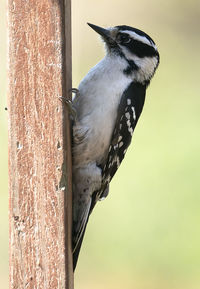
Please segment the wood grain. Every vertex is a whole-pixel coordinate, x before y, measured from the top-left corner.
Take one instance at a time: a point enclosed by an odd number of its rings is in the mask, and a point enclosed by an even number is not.
[[[72,258],[71,247],[71,148],[69,121],[66,106],[59,100],[59,96],[67,96],[66,92],[71,88],[71,35],[70,0],[14,0],[8,0],[9,52],[9,89],[8,102],[9,124],[9,159],[10,199],[9,203],[10,239],[10,288],[14,289],[29,288],[54,289],[73,288]]]

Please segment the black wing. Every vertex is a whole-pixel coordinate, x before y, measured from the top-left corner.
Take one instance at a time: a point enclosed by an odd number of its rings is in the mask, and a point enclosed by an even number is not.
[[[108,154],[107,161],[103,169],[103,184],[99,197],[101,198],[109,184],[114,175],[119,167],[124,157],[128,147],[130,145],[133,133],[138,120],[142,111],[145,99],[146,86],[138,83],[132,82],[123,94],[118,110],[118,114],[116,124],[114,129]]]

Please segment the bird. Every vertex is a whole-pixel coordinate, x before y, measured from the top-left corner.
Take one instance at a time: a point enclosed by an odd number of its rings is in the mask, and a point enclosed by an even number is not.
[[[92,68],[79,84],[77,92],[72,102],[73,109],[76,113],[72,127],[73,140],[72,147],[72,165],[73,183],[72,187],[73,195],[72,224],[72,237],[73,269],[75,270],[82,242],[89,217],[93,209],[97,202],[107,197],[109,190],[109,185],[121,163],[131,142],[132,136],[136,125],[143,109],[145,98],[146,90],[160,62],[160,58],[158,50],[155,43],[149,35],[138,29],[125,25],[121,25],[105,28],[89,23],[88,24],[91,28],[100,35],[105,45],[106,52],[104,58]]]

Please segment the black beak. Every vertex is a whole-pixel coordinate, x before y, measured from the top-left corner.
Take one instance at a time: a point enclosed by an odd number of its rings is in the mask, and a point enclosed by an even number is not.
[[[87,23],[90,27],[104,38],[104,39],[109,41],[111,38],[110,31],[103,28],[95,25],[93,24]]]

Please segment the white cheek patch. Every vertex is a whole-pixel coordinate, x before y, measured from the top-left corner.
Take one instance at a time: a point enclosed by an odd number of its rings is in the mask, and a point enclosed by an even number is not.
[[[149,57],[139,58],[135,57],[134,60],[136,64],[141,69],[138,72],[138,76],[142,81],[142,78],[146,79],[150,79],[153,75],[158,64],[158,60],[157,57]]]
[[[139,35],[136,33],[132,31],[128,30],[125,30],[122,32],[126,33],[132,38],[141,42],[150,46],[154,47],[155,50],[157,50],[157,49],[156,45],[147,38],[144,36]]]

